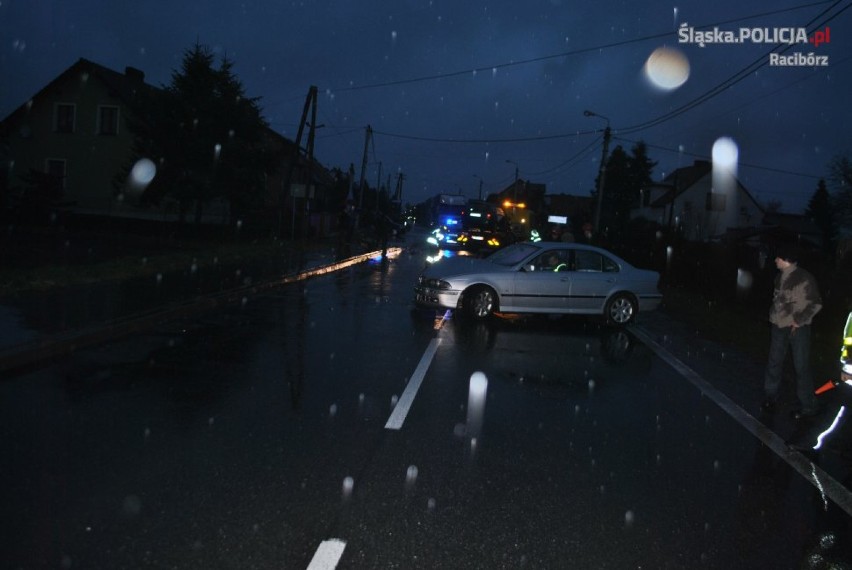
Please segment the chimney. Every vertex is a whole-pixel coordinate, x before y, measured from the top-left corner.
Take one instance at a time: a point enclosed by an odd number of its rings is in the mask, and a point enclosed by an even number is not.
[[[144,72],[136,68],[129,66],[125,67],[125,76],[131,80],[135,82],[142,83],[144,82]]]

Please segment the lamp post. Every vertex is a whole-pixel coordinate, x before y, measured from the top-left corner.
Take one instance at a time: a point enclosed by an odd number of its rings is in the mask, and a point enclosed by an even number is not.
[[[514,182],[513,189],[513,202],[517,202],[517,189],[519,177],[519,167],[518,163],[512,160],[506,159],[505,162],[507,163],[514,164],[515,166]]]
[[[593,227],[596,234],[599,230],[600,220],[602,207],[603,193],[605,185],[606,165],[607,155],[611,132],[609,118],[586,109],[583,114],[587,117],[597,117],[606,120],[606,127],[604,132],[602,158],[599,168],[597,196],[596,206]]]

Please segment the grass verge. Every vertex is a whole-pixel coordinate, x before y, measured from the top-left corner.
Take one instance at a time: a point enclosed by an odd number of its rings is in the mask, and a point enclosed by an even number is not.
[[[147,256],[127,255],[92,263],[62,264],[51,264],[28,268],[5,269],[0,276],[0,297],[10,296],[27,291],[47,291],[58,287],[77,286],[105,281],[120,280],[186,270],[194,265],[198,269],[220,265],[230,265],[257,260],[266,260],[311,249],[330,248],[329,244],[274,241],[270,240],[261,242],[217,244],[193,244],[182,247],[179,251],[156,253]]]

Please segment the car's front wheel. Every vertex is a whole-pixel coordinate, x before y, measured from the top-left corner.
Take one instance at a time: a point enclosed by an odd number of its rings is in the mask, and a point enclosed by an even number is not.
[[[483,319],[492,316],[497,306],[497,299],[496,292],[488,286],[479,286],[465,292],[463,302],[463,306],[464,310],[467,315],[476,319]]]
[[[613,296],[607,303],[605,309],[605,316],[608,323],[619,325],[626,325],[632,322],[635,318],[638,308],[636,301],[632,296],[624,293],[620,293]]]

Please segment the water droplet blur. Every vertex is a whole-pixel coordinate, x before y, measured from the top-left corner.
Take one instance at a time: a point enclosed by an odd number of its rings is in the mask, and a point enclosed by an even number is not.
[[[338,408],[337,404],[332,404],[329,409],[329,414],[332,418],[333,417],[337,414]]]
[[[163,279],[163,275],[160,273],[159,272],[156,276],[156,281],[158,286],[159,285],[161,284]]]
[[[651,85],[663,91],[671,91],[678,88],[686,82],[690,73],[690,64],[686,56],[678,50],[670,47],[661,47],[654,50],[646,61],[644,68],[645,75]]]
[[[628,510],[625,514],[625,525],[628,527],[632,527],[635,521],[635,516],[633,511],[632,510]]]
[[[418,469],[415,465],[411,465],[407,468],[406,475],[406,488],[410,489],[416,482],[418,475]]]
[[[472,374],[469,381],[469,391],[467,421],[467,433],[473,438],[479,437],[482,425],[487,392],[488,380],[484,373],[477,371]]]
[[[130,191],[135,192],[141,192],[150,184],[156,175],[157,169],[153,161],[147,158],[140,158],[130,170],[128,184]]]
[[[590,392],[592,392],[594,390],[595,386],[595,381],[592,379],[591,378],[588,382],[588,387]]]
[[[753,283],[753,276],[751,272],[747,270],[743,269],[737,269],[737,291],[740,296],[744,296],[751,290]]]
[[[244,307],[246,306],[248,301],[247,297],[244,296],[241,301],[241,305]]]
[[[391,398],[391,408],[394,409],[398,402],[398,397],[397,395],[393,395]]]
[[[348,499],[351,495],[353,491],[354,487],[354,479],[350,476],[344,477],[342,488],[343,498]]]
[[[713,464],[714,471],[718,472],[720,469],[720,462],[717,460],[715,460]]]
[[[124,513],[129,516],[135,516],[141,513],[142,504],[139,497],[135,495],[129,495],[124,499],[122,508]]]
[[[819,543],[821,548],[825,549],[829,549],[834,547],[837,543],[837,536],[832,532],[827,532],[820,536]]]

